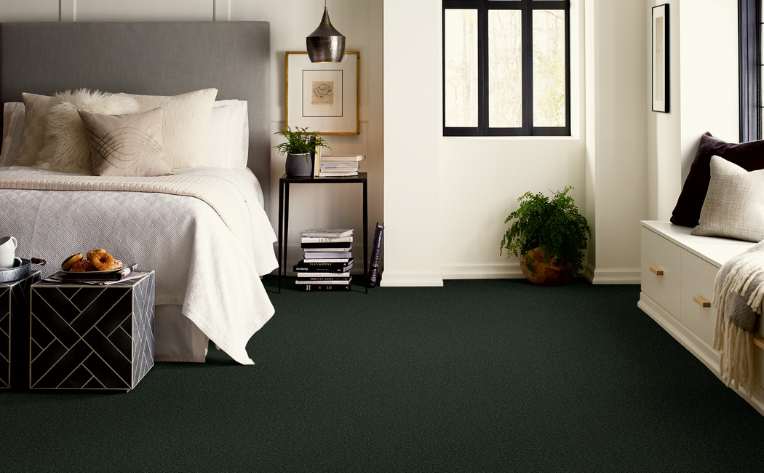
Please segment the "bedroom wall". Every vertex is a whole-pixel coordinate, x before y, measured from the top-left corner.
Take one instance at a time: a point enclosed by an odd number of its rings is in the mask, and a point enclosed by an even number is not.
[[[317,26],[323,10],[322,2],[314,0],[8,0],[0,0],[0,21],[206,21],[265,20],[271,22],[272,76],[272,129],[276,131],[284,126],[283,93],[285,50],[305,50],[305,36]],[[330,0],[329,5],[333,23],[348,39],[348,47],[360,51],[361,134],[357,136],[328,138],[334,154],[364,153],[368,157],[362,166],[369,174],[369,222],[373,229],[374,222],[383,221],[383,184],[382,35],[382,0]],[[324,186],[304,188],[293,187],[291,195],[290,230],[292,245],[290,259],[296,260],[298,256],[297,238],[300,230],[313,227],[334,227],[351,225],[361,231],[361,186]],[[271,190],[271,207],[268,211],[275,229],[277,219],[278,191],[277,180],[283,174],[284,158],[274,151],[272,157]],[[274,137],[274,145],[278,143],[278,137]]]
[[[646,41],[645,28],[647,14],[642,0],[587,0],[585,4],[587,23],[586,59],[587,101],[587,190],[593,194],[587,211],[594,216],[594,258],[593,281],[600,284],[621,283],[638,284],[640,279],[640,220],[645,218],[647,213],[647,196],[646,95],[644,85],[644,71],[647,66],[643,53]]]
[[[725,140],[737,142],[739,138],[738,27],[738,0],[671,0],[671,79],[672,108],[669,114],[648,112],[648,153],[649,217],[666,221],[670,216],[695,153],[700,136],[707,131]],[[649,103],[651,100],[651,77],[648,69],[646,79]],[[668,3],[663,0],[646,0],[646,10],[657,4]],[[651,45],[648,41],[646,49],[648,65],[651,57]],[[652,25],[648,23],[645,28],[649,39]]]
[[[450,278],[519,277],[517,262],[498,255],[505,214],[515,206],[517,197],[526,191],[550,191],[572,184],[576,189],[575,195],[595,229],[590,257],[591,271],[596,283],[636,283],[639,279],[639,221],[646,215],[646,121],[644,81],[645,13],[643,0],[574,0],[573,45],[574,137],[564,138],[447,138],[441,137],[441,1],[419,0],[414,8],[402,0],[385,0],[385,188],[385,213],[388,231],[384,285],[437,285]],[[416,29],[422,42],[416,50],[436,50],[435,61],[428,57],[411,58],[410,45],[399,38],[399,32]],[[401,85],[413,78],[416,91],[407,90]],[[410,139],[411,129],[418,129],[416,142]]]
[[[580,206],[584,207],[585,193],[584,162],[585,141],[583,135],[585,128],[583,100],[585,96],[582,39],[584,29],[581,2],[574,1],[571,10],[571,95],[572,137],[439,137],[440,165],[440,199],[443,215],[439,226],[443,239],[442,275],[444,279],[495,278],[521,278],[521,270],[516,259],[499,254],[500,243],[506,228],[504,222],[506,215],[516,207],[518,197],[528,191],[554,191],[572,185],[574,195]]]

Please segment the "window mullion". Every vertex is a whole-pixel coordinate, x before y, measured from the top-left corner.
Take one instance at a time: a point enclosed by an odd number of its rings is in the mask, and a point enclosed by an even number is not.
[[[488,21],[488,15],[487,0],[483,0],[478,10],[478,78],[479,82],[478,91],[478,129],[481,135],[486,135],[489,124],[489,88],[488,73],[489,66]]]
[[[533,126],[533,41],[532,8],[530,4],[526,1],[523,6],[522,11],[522,40],[523,94],[523,128],[528,135],[532,134]]]

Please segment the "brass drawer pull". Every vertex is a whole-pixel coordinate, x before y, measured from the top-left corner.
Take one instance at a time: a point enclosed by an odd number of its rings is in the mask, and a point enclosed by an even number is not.
[[[657,276],[660,277],[664,276],[664,274],[665,274],[663,269],[657,266],[650,266],[649,270]]]
[[[702,296],[695,296],[693,299],[696,304],[705,309],[711,308],[713,303]]]

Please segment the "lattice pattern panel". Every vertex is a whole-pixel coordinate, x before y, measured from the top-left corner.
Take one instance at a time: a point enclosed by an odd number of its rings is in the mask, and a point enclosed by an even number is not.
[[[31,285],[40,280],[40,272],[35,272],[24,280],[0,284],[0,389],[26,389],[28,385],[28,351],[29,298]]]
[[[128,391],[134,388],[153,366],[154,350],[153,320],[154,312],[154,273],[150,274],[128,286],[123,284],[105,287],[39,284],[34,287],[32,294],[30,364],[30,389],[85,390],[109,390]]]

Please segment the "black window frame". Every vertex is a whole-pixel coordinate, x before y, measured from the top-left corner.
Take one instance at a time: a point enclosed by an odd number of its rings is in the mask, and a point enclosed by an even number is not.
[[[761,32],[763,25],[762,20],[762,0],[739,0],[739,37],[740,41],[739,56],[740,120],[740,142],[762,140],[762,115],[761,90],[762,81]]]
[[[442,29],[442,122],[443,136],[571,136],[571,33],[570,0],[443,0]],[[488,14],[489,10],[521,10],[522,14],[523,116],[523,126],[515,128],[498,128],[489,126],[489,75]],[[477,10],[478,20],[478,127],[446,127],[446,54],[445,47],[446,41],[445,18],[447,9],[468,9]],[[566,104],[565,119],[566,123],[564,127],[533,127],[533,10],[563,10],[565,14],[565,70]]]

